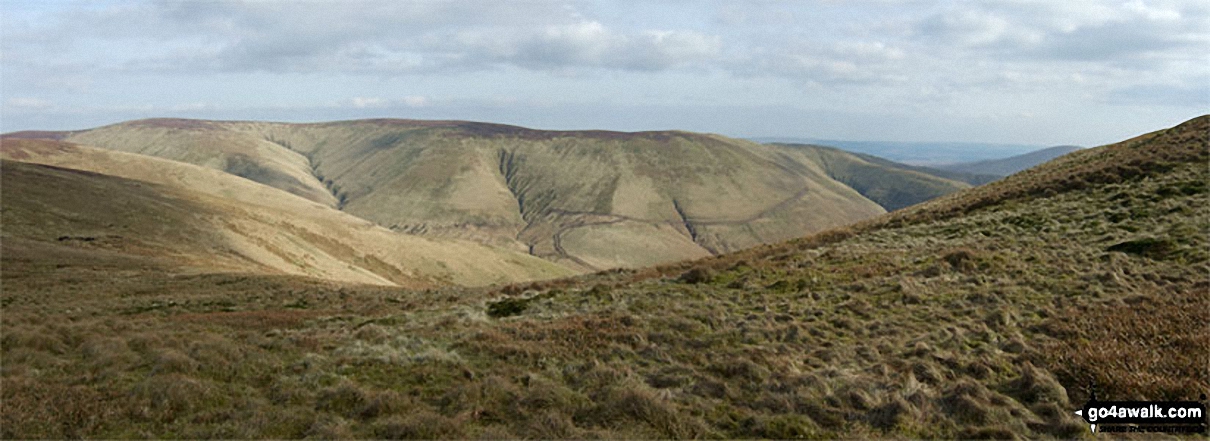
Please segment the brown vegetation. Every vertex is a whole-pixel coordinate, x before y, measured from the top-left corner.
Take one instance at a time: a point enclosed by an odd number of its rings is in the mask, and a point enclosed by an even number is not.
[[[24,259],[9,249],[26,243],[3,241],[3,339],[0,343],[0,433],[3,437],[374,438],[1076,438],[1088,436],[1088,427],[1071,412],[1085,400],[1092,382],[1100,399],[1193,399],[1210,389],[1207,292],[1210,257],[1205,210],[1210,202],[1205,154],[1175,155],[1159,151],[1133,164],[1141,172],[1071,187],[1045,167],[1032,172],[1037,182],[1006,181],[931,206],[890,215],[866,225],[696,262],[487,289],[406,290],[325,283],[300,278],[235,275],[170,276],[155,266],[108,262],[64,245],[64,267]],[[1206,152],[1210,144],[1185,132],[1205,133],[1201,120],[1168,131],[1174,149]],[[1123,158],[1126,144],[1092,150],[1095,161]],[[1163,241],[1163,253],[1136,252],[1115,245]],[[1109,165],[1059,163],[1085,170],[1117,170]],[[507,305],[509,314],[491,314],[494,305]]]

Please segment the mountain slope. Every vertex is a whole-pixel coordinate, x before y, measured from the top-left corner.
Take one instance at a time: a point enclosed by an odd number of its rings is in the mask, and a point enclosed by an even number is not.
[[[4,218],[6,236],[50,244],[77,243],[120,253],[164,257],[164,261],[191,268],[188,272],[234,272],[298,274],[338,281],[420,287],[449,284],[475,285],[566,276],[572,272],[534,257],[463,241],[428,239],[391,232],[371,223],[293,195],[220,172],[178,162],[60,142],[6,139],[0,149],[6,164]],[[52,165],[56,168],[36,167],[25,163]]]
[[[470,239],[514,249],[583,269],[642,266],[705,256],[785,239],[863,219],[884,212],[883,208],[828,175],[820,165],[806,160],[786,164],[780,148],[715,136],[680,132],[623,133],[600,131],[555,132],[492,124],[446,121],[374,120],[308,124],[174,120],[143,120],[61,135],[65,140],[167,158],[227,171],[330,205],[393,230],[438,237]]]
[[[889,436],[945,437],[1078,436],[1088,427],[1065,410],[1085,402],[1094,388],[1102,400],[1191,400],[1210,385],[1205,365],[1210,364],[1210,245],[1206,238],[1210,172],[1210,115],[1174,127],[1112,145],[1081,151],[988,185],[956,193],[845,229],[704,261],[660,268],[611,290],[611,296],[641,295],[655,304],[674,298],[705,298],[684,311],[711,310],[710,318],[766,305],[767,314],[711,321],[706,335],[683,333],[684,343],[737,334],[748,338],[745,351],[730,350],[732,360],[753,359],[754,346],[763,348],[765,378],[807,383],[806,390],[788,396],[771,387],[743,402],[786,400],[800,404],[808,418],[793,423],[804,433]],[[780,411],[739,404],[734,411],[776,422]],[[679,288],[650,277],[680,274],[693,288]],[[720,377],[716,380],[745,391],[764,383]],[[704,349],[724,361],[727,346]],[[811,354],[801,362],[782,355],[804,352]],[[644,325],[668,318],[650,313]]]
[[[1113,145],[1085,150],[982,187],[969,189],[844,229],[692,262],[490,289],[405,290],[382,287],[324,286],[289,278],[211,276],[152,280],[149,287],[113,271],[112,286],[10,271],[11,254],[6,249],[0,304],[4,306],[0,435],[6,438],[116,438],[125,436],[211,438],[816,438],[1088,438],[1089,426],[1072,413],[1094,390],[1100,400],[1195,400],[1210,387],[1210,248],[1206,207],[1210,206],[1210,117],[1200,117],[1185,124]]]
[[[307,136],[328,138],[311,143],[319,168],[348,196],[345,210],[384,225],[433,234],[463,234],[467,222],[500,239],[515,239],[536,255],[579,263],[591,268],[644,265],[701,256],[788,237],[876,214],[880,209],[817,170],[785,170],[772,163],[772,153],[757,146],[716,137],[684,133],[548,132],[492,124],[397,121],[373,121],[292,127],[303,135],[290,145],[307,152]],[[274,134],[288,140],[291,134]]]
[[[914,167],[867,155],[856,154],[833,148],[798,144],[775,144],[788,150],[790,155],[797,155],[800,162],[821,164],[829,176],[845,184],[877,203],[889,212],[970,187],[967,183],[949,179],[942,176],[948,174],[921,167]]]
[[[1073,146],[1056,146],[1006,158],[979,161],[938,166],[937,168],[953,172],[957,172],[986,175],[1005,176],[1030,168],[1075,151],[1081,150],[1081,147]]]
[[[569,363],[608,356],[611,361],[553,380],[556,389],[595,398],[591,410],[615,409],[614,394],[643,397],[644,410],[668,416],[658,420],[618,410],[615,417],[636,428],[626,436],[819,437],[1003,438],[1078,437],[1088,433],[1088,425],[1070,412],[1096,392],[1101,400],[1193,400],[1210,386],[1210,248],[1206,207],[1210,205],[1210,115],[1114,145],[1081,151],[987,185],[962,191],[840,230],[708,259],[619,275],[612,274],[544,286],[519,296],[504,289],[486,308],[511,317],[479,328],[495,345],[532,347],[533,357]],[[592,345],[550,346],[562,340],[546,336],[571,323],[598,323],[615,337]],[[617,392],[592,381],[608,375],[638,379]],[[570,436],[593,434],[597,426],[571,418]],[[489,359],[498,349],[465,341]]]
[[[1210,119],[1207,115],[1173,128],[1112,145],[1079,152],[994,183],[962,191],[842,230],[689,263],[547,284],[520,295],[505,289],[484,308],[509,318],[476,327],[491,343],[456,338],[448,340],[472,360],[489,360],[511,348],[524,347],[533,358],[584,367],[542,385],[569,395],[590,397],[584,408],[613,413],[608,421],[634,428],[623,436],[1000,438],[1075,437],[1088,433],[1088,425],[1070,412],[1089,399],[1091,385],[1102,400],[1192,400],[1210,386],[1210,295],[1210,247],[1205,207],[1210,206]],[[557,329],[609,329],[608,337],[565,345]],[[600,426],[568,416],[567,436],[599,434]],[[513,367],[490,363],[476,375],[510,371]],[[625,413],[626,404],[640,402],[644,412]],[[634,378],[628,382],[598,384],[602,378]],[[512,434],[540,436],[522,424]],[[518,418],[552,418],[536,411]]]
[[[246,136],[223,129],[220,123],[197,120],[167,119],[149,119],[111,125],[89,130],[70,132],[58,137],[66,141],[174,160],[223,171],[277,188],[325,205],[336,206],[339,202],[313,175],[307,158],[264,139]]]

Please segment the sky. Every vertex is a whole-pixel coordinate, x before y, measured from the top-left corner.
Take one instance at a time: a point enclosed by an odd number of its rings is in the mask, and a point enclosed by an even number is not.
[[[686,130],[745,137],[802,137],[849,140],[988,142],[1042,145],[1101,145],[1170,126],[1210,111],[1210,1],[838,1],[667,1],[481,0],[449,1],[32,1],[0,0],[0,131],[81,129],[138,118],[171,117],[307,122],[377,117],[489,121],[543,129]]]

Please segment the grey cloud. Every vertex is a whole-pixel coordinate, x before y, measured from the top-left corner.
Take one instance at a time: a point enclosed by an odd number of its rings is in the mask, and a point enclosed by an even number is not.
[[[941,46],[968,47],[982,47],[996,45],[1028,43],[1041,37],[1037,32],[999,15],[979,10],[956,9],[936,14],[921,20],[917,23],[914,30],[916,35]]]
[[[1200,1],[1162,1],[1140,2],[1059,2],[1015,1],[951,4],[922,16],[905,19],[909,30],[903,43],[920,56],[917,71],[934,86],[960,94],[976,91],[997,91],[1001,93],[1050,93],[1080,90],[1082,95],[1112,102],[1143,93],[1125,93],[1146,82],[1170,84],[1186,89],[1210,82],[1210,71],[1205,68],[1210,47],[1210,9]]]
[[[1065,60],[1088,61],[1111,61],[1126,58],[1145,58],[1150,55],[1168,51],[1177,51],[1191,48],[1193,41],[1178,35],[1168,35],[1156,28],[1144,28],[1132,23],[1124,23],[1118,22],[1092,27],[1084,27],[1068,33],[1052,33],[1036,46],[1023,51],[1024,54],[1044,56]]]
[[[858,84],[891,83],[902,81],[908,66],[905,62],[907,58],[905,51],[881,42],[865,42],[841,41],[828,43],[798,42],[759,50],[736,59],[732,68],[738,73],[748,76],[777,76],[799,81],[830,84]]]
[[[451,51],[472,54],[495,63],[516,65],[527,69],[604,68],[644,71],[656,71],[710,60],[719,53],[721,46],[720,38],[689,31],[648,31],[627,33],[614,30],[596,21],[586,21],[569,25],[552,26],[533,32],[521,32],[506,30],[495,32],[470,31],[462,34],[445,47]]]
[[[1158,54],[1204,49],[1210,40],[1210,31],[1207,10],[1192,3],[1173,4],[1166,8],[1148,7],[1140,2],[1127,2],[1119,4],[1076,2],[1031,2],[1020,1],[985,4],[969,8],[953,7],[919,20],[914,27],[914,36],[931,46],[952,51],[976,51],[1027,60],[1123,62],[1145,60]]]
[[[142,53],[112,50],[122,57],[90,60],[114,69],[136,71],[215,72],[310,72],[392,74],[484,69],[503,64],[538,70],[576,68],[594,68],[657,71],[709,59],[720,47],[720,39],[690,30],[618,30],[586,19],[560,1],[491,2],[426,1],[420,2],[361,1],[321,3],[303,2],[284,4],[269,2],[161,2],[119,5],[107,9],[70,11],[54,29],[31,29],[26,33],[78,34],[76,41],[115,45],[142,44],[158,49]],[[75,54],[88,59],[90,54]]]

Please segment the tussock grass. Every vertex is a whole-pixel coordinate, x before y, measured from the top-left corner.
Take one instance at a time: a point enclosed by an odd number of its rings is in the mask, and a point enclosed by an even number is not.
[[[1209,388],[1210,248],[1207,243],[1209,194],[1193,182],[1210,181],[1205,163],[1163,152],[1127,156],[1133,174],[1091,177],[1072,187],[1043,169],[1032,174],[1049,193],[1009,177],[1007,192],[992,187],[970,200],[900,212],[868,225],[702,261],[492,289],[436,289],[421,291],[328,284],[300,279],[225,275],[171,276],[156,268],[124,267],[131,277],[108,277],[109,269],[94,261],[64,260],[64,267],[42,266],[5,251],[0,344],[0,434],[7,438],[79,437],[296,438],[1078,438],[1088,429],[1071,411],[1088,399],[1090,383],[1102,399],[1194,399]],[[1111,248],[1119,243],[1163,240],[1165,253],[1149,255]],[[506,299],[526,299],[525,307],[494,317],[488,309]],[[1074,168],[1107,171],[1093,161],[1121,153],[1093,151]],[[1183,139],[1180,130],[1153,136],[1148,146],[1164,145],[1164,135]],[[708,277],[681,278],[699,267]]]

